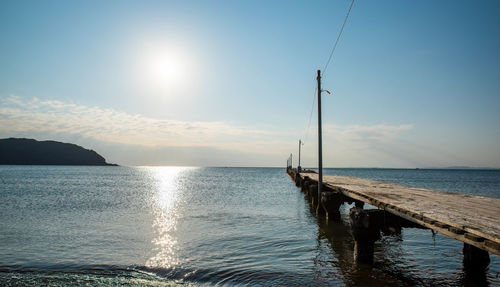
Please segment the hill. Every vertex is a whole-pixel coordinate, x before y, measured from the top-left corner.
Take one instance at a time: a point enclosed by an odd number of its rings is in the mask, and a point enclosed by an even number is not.
[[[115,165],[106,163],[105,159],[95,151],[86,149],[80,146],[73,144],[54,141],[38,141],[33,139],[17,138],[10,138],[6,139],[0,139],[0,164],[5,165],[101,165]]]

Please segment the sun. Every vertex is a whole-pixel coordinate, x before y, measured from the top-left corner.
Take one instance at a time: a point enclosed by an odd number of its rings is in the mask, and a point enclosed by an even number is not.
[[[185,62],[183,62],[182,56],[178,53],[174,53],[171,51],[163,51],[150,55],[147,64],[147,72],[153,83],[160,84],[166,84],[168,85],[177,84],[185,79]]]
[[[184,49],[167,45],[157,45],[155,46],[148,46],[141,54],[140,61],[140,65],[137,71],[139,73],[141,81],[147,88],[151,88],[155,90],[171,90],[183,86],[187,83],[187,73],[191,64],[187,53]]]

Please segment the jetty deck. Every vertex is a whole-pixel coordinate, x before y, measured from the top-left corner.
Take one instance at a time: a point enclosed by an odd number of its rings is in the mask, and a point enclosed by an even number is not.
[[[346,176],[324,175],[323,182],[326,192],[339,192],[349,198],[372,205],[407,220],[433,230],[454,239],[476,247],[496,255],[500,257],[500,198],[496,198],[476,195],[454,193],[421,188],[403,186],[398,184]],[[290,176],[294,179],[297,173],[301,181],[307,179],[317,184],[318,178],[317,173],[298,173],[292,169]]]

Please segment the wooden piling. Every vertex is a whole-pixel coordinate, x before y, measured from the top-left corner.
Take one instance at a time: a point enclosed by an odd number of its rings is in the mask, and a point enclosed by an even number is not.
[[[371,264],[373,260],[374,245],[375,241],[379,239],[380,233],[379,225],[377,222],[377,217],[374,213],[380,213],[380,210],[364,210],[360,208],[352,207],[349,214],[352,234],[355,242],[354,249],[354,260],[359,263],[366,263]]]
[[[472,245],[464,243],[463,248],[463,265],[465,274],[467,278],[472,279],[476,281],[484,279],[490,262],[490,260],[488,252],[480,249]]]
[[[321,202],[320,206],[327,220],[340,220],[340,206],[344,203],[345,197],[341,192],[335,191],[326,191],[322,193]]]

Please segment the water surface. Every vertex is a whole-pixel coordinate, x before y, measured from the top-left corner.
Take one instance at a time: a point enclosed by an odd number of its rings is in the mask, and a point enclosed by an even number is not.
[[[413,286],[460,286],[469,284],[462,271],[462,244],[426,230],[405,229],[400,236],[385,236],[376,244],[374,266],[358,265],[353,262],[353,240],[346,220],[327,223],[313,215],[304,196],[293,184],[283,169],[249,168],[109,167],[7,166],[0,166],[0,283],[30,285],[119,285],[123,284],[159,286],[168,285],[291,285],[322,286],[326,285]],[[407,185],[500,197],[500,171],[456,170],[391,170],[369,169],[332,169],[325,172],[391,181]],[[486,278],[489,285],[500,285],[500,263],[497,257],[491,256],[492,262]],[[344,217],[350,206],[343,206]]]

